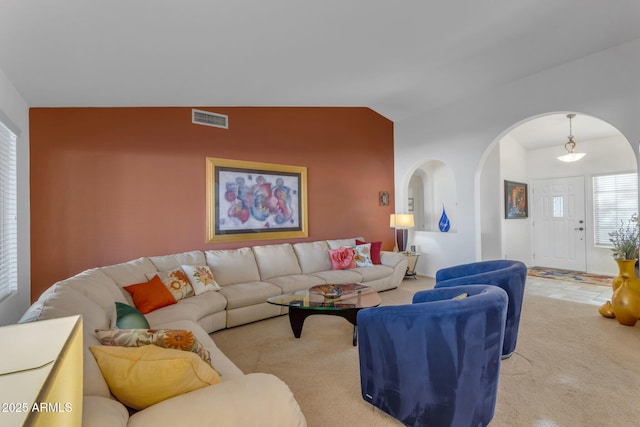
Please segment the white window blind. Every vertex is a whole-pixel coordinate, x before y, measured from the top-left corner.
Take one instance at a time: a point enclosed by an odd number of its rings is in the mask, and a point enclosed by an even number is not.
[[[619,228],[622,220],[626,223],[632,216],[638,212],[638,180],[636,172],[623,174],[594,176],[593,181],[594,219],[595,244],[601,246],[611,246],[610,238],[609,234]]]
[[[6,298],[17,290],[17,214],[16,207],[17,202],[16,153],[16,135],[0,122],[0,301]]]

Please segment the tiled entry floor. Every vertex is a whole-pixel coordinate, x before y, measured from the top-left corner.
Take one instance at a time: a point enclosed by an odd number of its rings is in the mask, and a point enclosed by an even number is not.
[[[527,276],[525,293],[529,294],[590,304],[599,306],[611,298],[612,294],[612,290],[611,286],[605,286],[552,279],[548,279],[537,277]]]

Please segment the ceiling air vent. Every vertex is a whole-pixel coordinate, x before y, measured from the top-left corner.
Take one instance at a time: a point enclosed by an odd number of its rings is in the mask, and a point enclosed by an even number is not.
[[[226,115],[204,111],[200,110],[192,109],[192,123],[197,124],[216,127],[228,129],[228,116]]]

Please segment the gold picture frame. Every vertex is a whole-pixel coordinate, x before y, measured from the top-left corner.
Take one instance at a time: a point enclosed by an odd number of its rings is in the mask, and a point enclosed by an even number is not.
[[[306,167],[207,157],[206,162],[206,238],[208,243],[238,241],[299,238],[308,237],[307,200],[307,171]]]

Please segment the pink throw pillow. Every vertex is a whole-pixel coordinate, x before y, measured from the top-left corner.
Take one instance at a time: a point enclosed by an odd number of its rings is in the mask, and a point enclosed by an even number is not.
[[[383,263],[381,263],[381,248],[382,242],[380,241],[378,242],[371,242],[371,254],[370,252],[372,263],[375,264],[379,265]],[[360,245],[368,243],[369,242],[359,241],[361,240],[356,240],[356,245]]]
[[[341,247],[337,249],[329,250],[329,254],[333,270],[341,270],[348,269],[356,267],[354,249],[345,247]]]

